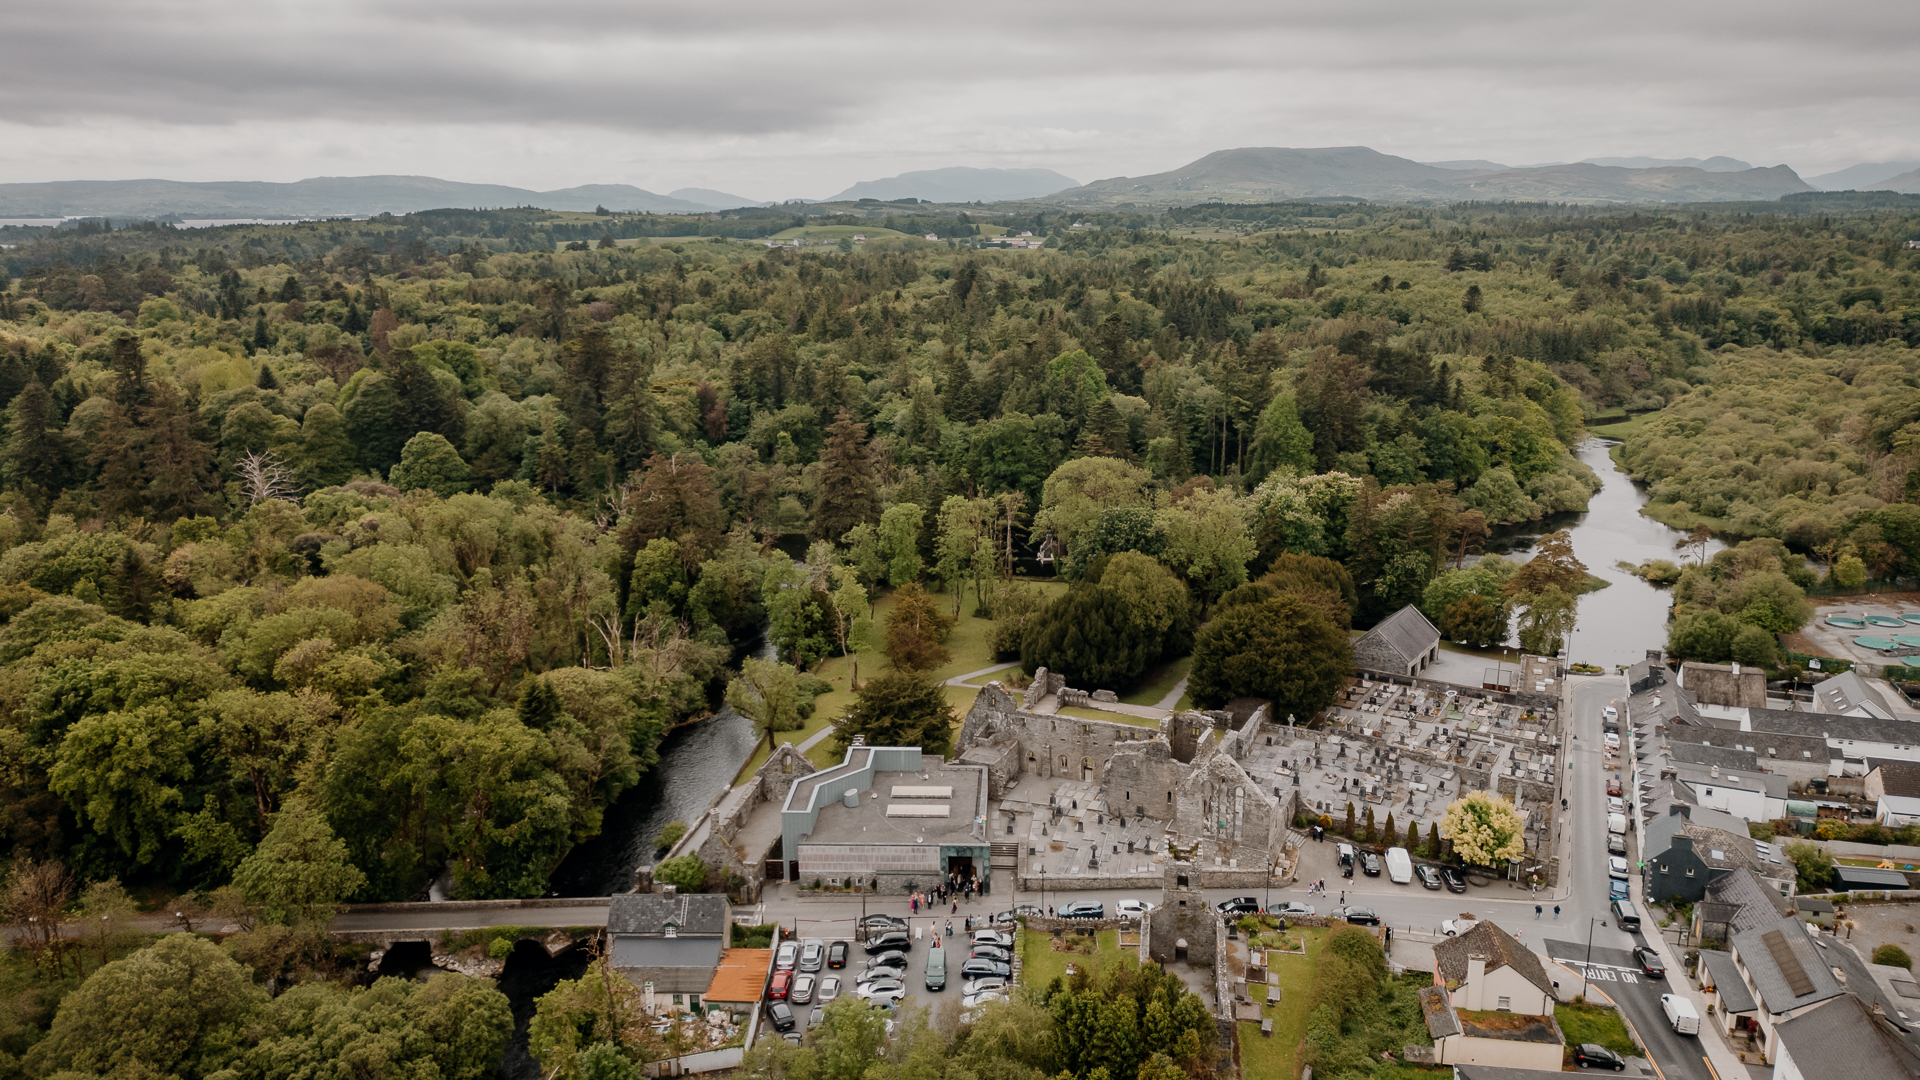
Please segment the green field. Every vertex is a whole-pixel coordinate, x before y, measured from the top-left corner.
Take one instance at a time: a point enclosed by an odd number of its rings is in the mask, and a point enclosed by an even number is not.
[[[1064,978],[1069,963],[1099,967],[1117,961],[1130,950],[1121,950],[1116,929],[1099,931],[1095,936],[1096,948],[1092,955],[1053,951],[1049,944],[1051,935],[1043,931],[1022,929],[1018,944],[1023,964],[1022,981],[1025,986],[1042,989],[1056,977]]]
[[[917,236],[877,226],[833,225],[820,225],[790,228],[774,234],[770,239],[783,240],[797,239],[837,241],[841,239],[851,239],[857,235],[865,237],[869,240],[891,240],[922,239]]]

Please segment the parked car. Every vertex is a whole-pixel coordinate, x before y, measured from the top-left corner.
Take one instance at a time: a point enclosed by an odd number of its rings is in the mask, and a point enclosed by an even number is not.
[[[826,944],[822,939],[810,938],[801,940],[797,968],[803,972],[818,972],[825,962]]]
[[[1336,845],[1336,849],[1338,865],[1344,868],[1350,867],[1354,864],[1356,857],[1355,849],[1349,843],[1341,842]]]
[[[788,1001],[796,1005],[808,1004],[812,1002],[817,983],[815,975],[806,973],[801,973],[794,978],[790,987],[788,995]]]
[[[1626,898],[1630,897],[1630,887],[1628,881],[1620,878],[1609,878],[1609,899]]]
[[[959,971],[963,979],[972,979],[984,976],[1009,977],[1011,972],[1010,964],[981,957],[973,957],[964,962]]]
[[[769,1019],[775,1029],[782,1032],[791,1031],[795,1025],[795,1017],[791,1008],[783,1001],[775,1001],[768,1006]]]
[[[1268,914],[1285,916],[1312,915],[1316,914],[1315,906],[1298,901],[1288,900],[1274,904],[1267,909]]]
[[[868,935],[889,930],[904,930],[910,928],[907,920],[885,914],[876,913],[865,916],[857,924],[864,934]]]
[[[1607,795],[1616,797],[1623,796],[1624,790],[1621,780],[1616,776],[1609,778],[1607,784]]]
[[[990,1001],[1005,1001],[1006,997],[1004,991],[997,989],[962,995],[961,1002],[963,1008],[971,1009]]]
[[[829,975],[821,978],[814,999],[823,1005],[836,999],[840,996],[842,985],[840,977]]]
[[[1368,876],[1379,876],[1382,872],[1382,864],[1378,855],[1372,852],[1362,852],[1360,856],[1361,869]]]
[[[1097,919],[1104,918],[1105,912],[1104,904],[1099,901],[1075,901],[1057,908],[1058,918],[1084,918]]]
[[[1573,1060],[1581,1068],[1600,1067],[1624,1072],[1625,1062],[1621,1056],[1601,1045],[1587,1043],[1574,1046],[1572,1053]]]
[[[1464,893],[1468,890],[1464,876],[1457,867],[1448,866],[1441,869],[1442,877],[1448,891],[1455,893]]]
[[[1665,979],[1666,973],[1665,967],[1655,950],[1648,946],[1642,945],[1634,947],[1633,954],[1636,963],[1640,968],[1642,974],[1648,977]]]
[[[911,949],[912,937],[906,930],[889,930],[868,938],[863,947],[869,955],[895,950],[906,951]]]
[[[776,970],[769,985],[768,996],[769,1000],[783,1001],[788,997],[793,979],[794,973],[790,970]]]
[[[1125,918],[1137,918],[1153,910],[1157,906],[1152,903],[1135,899],[1123,899],[1115,902],[1115,912],[1118,917]]]
[[[1257,897],[1248,896],[1231,898],[1216,905],[1217,912],[1224,915],[1258,914],[1261,910],[1261,906]]]
[[[923,975],[925,988],[930,992],[943,992],[948,983],[947,962],[948,950],[943,947],[930,949],[928,955]]]
[[[981,957],[1009,964],[1013,956],[1010,950],[998,946],[977,944],[971,948],[970,957]]]
[[[1019,904],[1008,910],[996,913],[991,916],[991,921],[997,925],[1010,925],[1023,917],[1043,917],[1047,914],[1043,908],[1030,904]]]
[[[870,958],[866,966],[866,971],[870,972],[883,968],[905,970],[908,966],[908,960],[904,951],[896,949],[877,954]]]
[[[998,946],[1004,948],[1011,948],[1014,942],[1014,938],[1012,934],[1001,931],[989,929],[974,930],[971,936],[971,942],[975,945],[985,944]]]
[[[1415,869],[1424,887],[1433,890],[1439,890],[1443,888],[1443,883],[1439,872],[1432,866],[1425,864],[1418,864]]]
[[[855,994],[873,1005],[890,1008],[908,993],[903,983],[896,981],[883,983],[865,984],[855,990]]]
[[[1610,833],[1608,836],[1607,849],[1610,854],[1623,856],[1626,852],[1626,839],[1623,833]]]
[[[1618,732],[1609,731],[1603,734],[1603,739],[1606,746],[1615,748],[1619,747],[1621,740]]]
[[[1613,897],[1610,904],[1617,926],[1623,930],[1636,933],[1640,930],[1641,920],[1629,897]]]
[[[815,1005],[812,1009],[806,1026],[810,1029],[817,1026],[822,1023],[825,1017],[825,1009],[824,1005]]]
[[[1354,925],[1379,926],[1381,922],[1380,917],[1371,909],[1359,907],[1336,908],[1332,916]]]
[[[1618,856],[1609,856],[1609,876],[1617,878],[1628,878],[1630,874],[1630,868],[1625,858]]]
[[[837,940],[829,945],[827,955],[827,967],[831,969],[841,969],[846,967],[850,950],[848,942],[841,940]]]
[[[1625,813],[1625,804],[1623,798],[1610,795],[1607,801],[1608,809],[1610,813]]]
[[[790,940],[781,943],[777,948],[775,960],[775,970],[790,970],[794,968],[797,962],[800,947],[799,942]]]
[[[1445,920],[1442,924],[1442,931],[1445,936],[1458,936],[1468,932],[1478,925],[1480,920],[1466,918]]]
[[[963,982],[962,989],[962,995],[971,995],[985,991],[1003,989],[1008,985],[1008,978],[1000,976],[984,976]]]

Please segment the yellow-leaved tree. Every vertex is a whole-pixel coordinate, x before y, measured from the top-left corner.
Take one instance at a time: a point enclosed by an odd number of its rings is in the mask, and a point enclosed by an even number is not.
[[[1473,791],[1449,804],[1443,816],[1442,828],[1453,843],[1455,853],[1468,863],[1492,867],[1520,857],[1524,851],[1521,816],[1511,802],[1486,791]]]

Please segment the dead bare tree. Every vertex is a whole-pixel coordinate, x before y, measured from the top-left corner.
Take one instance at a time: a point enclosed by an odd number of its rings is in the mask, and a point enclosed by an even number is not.
[[[16,924],[23,939],[43,969],[51,963],[56,973],[61,965],[66,940],[64,931],[77,880],[60,862],[19,858],[13,864],[0,899],[7,921]]]
[[[248,451],[235,462],[235,471],[251,507],[271,500],[297,501],[299,487],[290,470],[270,451]]]

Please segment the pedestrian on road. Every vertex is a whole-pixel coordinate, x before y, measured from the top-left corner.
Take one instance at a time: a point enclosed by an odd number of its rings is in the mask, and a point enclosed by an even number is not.
[[[1346,902],[1346,893],[1344,889],[1340,896],[1339,902],[1343,907]]]
[[[1536,904],[1535,908],[1536,920],[1540,919],[1543,912],[1542,905]]]
[[[1560,905],[1555,905],[1553,910],[1554,912],[1554,918],[1556,921],[1560,918],[1561,909]]]
[[[946,920],[945,927],[947,936],[951,937],[953,933],[953,920],[950,918]]]
[[[1053,905],[1049,905],[1047,910],[1049,917],[1054,917],[1055,913],[1055,909]]]
[[[958,900],[952,902],[950,914],[958,914]],[[949,919],[949,926],[951,922]]]
[[[918,914],[918,898],[917,894],[910,898],[910,914]]]

